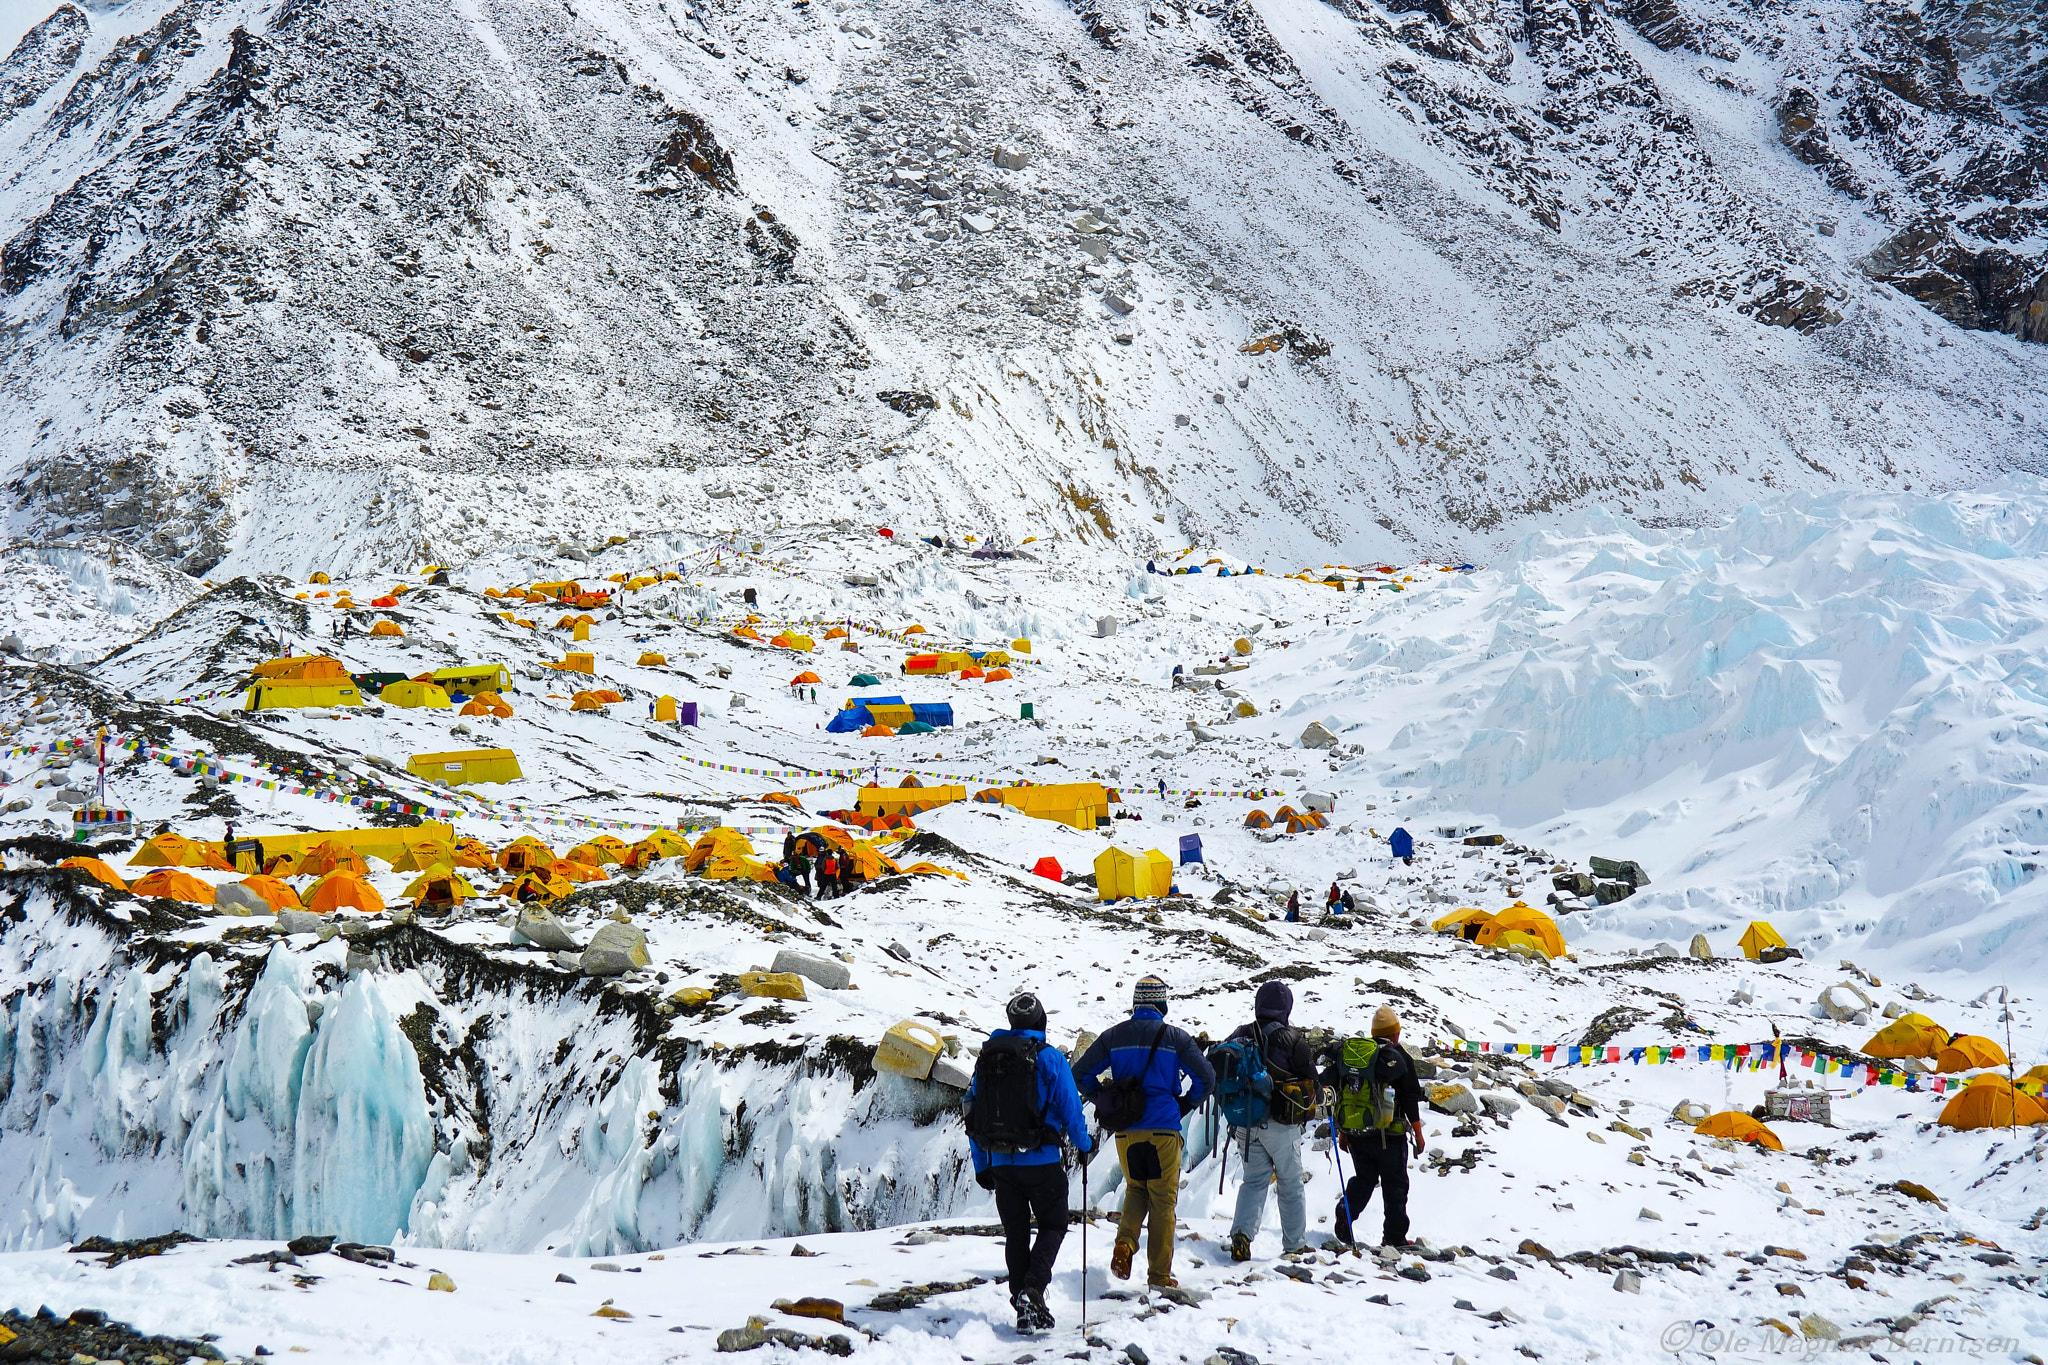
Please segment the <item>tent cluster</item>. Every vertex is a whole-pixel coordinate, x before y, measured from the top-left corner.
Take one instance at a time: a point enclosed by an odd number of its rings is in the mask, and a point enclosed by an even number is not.
[[[967,799],[964,786],[922,787],[913,776],[906,786],[886,788],[871,783],[862,787],[857,796],[856,810],[863,816],[914,816],[925,811]]]
[[[872,841],[862,841],[835,825],[823,825],[795,834],[797,847],[812,860],[832,848],[846,861],[848,881],[869,882],[888,875],[931,874],[958,876],[962,875],[926,862],[903,868],[883,851],[881,844],[908,837],[908,831],[891,831]],[[725,826],[706,831],[686,852],[684,868],[709,880],[743,880],[768,883],[777,882],[777,864],[756,859],[752,843],[739,831]]]
[[[906,674],[935,676],[956,673],[961,680],[1001,681],[1012,677],[1007,666],[1013,661],[1010,652],[1000,649],[982,651],[947,651],[913,654],[906,657],[900,669]]]
[[[607,689],[577,690],[572,697],[571,712],[600,711],[606,706],[623,702],[625,697],[615,690]]]
[[[327,707],[362,705],[362,696],[357,684],[340,661],[326,656],[313,655],[270,659],[255,667],[244,709]]]
[[[1547,961],[1567,954],[1566,946],[1559,925],[1548,915],[1518,901],[1498,912],[1490,913],[1474,908],[1462,908],[1440,918],[1432,923],[1433,932],[1452,934],[1483,947],[1492,947],[1528,956],[1539,955]]]
[[[922,734],[955,724],[951,704],[925,702],[907,703],[899,696],[887,697],[849,698],[825,728],[834,734],[857,733],[865,737],[884,737],[902,734]]]
[[[1327,827],[1327,818],[1321,811],[1299,811],[1290,805],[1283,805],[1270,817],[1261,809],[1254,809],[1245,816],[1243,827],[1250,829],[1267,829],[1279,826],[1289,835]]]

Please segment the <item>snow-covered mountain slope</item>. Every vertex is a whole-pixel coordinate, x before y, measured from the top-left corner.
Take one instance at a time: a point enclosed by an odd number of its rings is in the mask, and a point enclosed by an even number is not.
[[[1807,13],[1720,3],[1426,7],[1278,0],[1071,6],[1032,0],[956,13],[922,5],[412,4],[139,0],[114,8],[61,7],[23,39],[0,77],[0,373],[15,525],[42,534],[111,531],[192,572],[359,570],[641,532],[834,517],[1020,536],[1055,528],[1138,552],[1199,535],[1258,557],[1472,554],[1538,516],[1601,499],[1653,524],[1711,520],[1764,488],[1947,487],[2042,461],[2038,81],[2025,10],[1921,18],[1884,5]]]

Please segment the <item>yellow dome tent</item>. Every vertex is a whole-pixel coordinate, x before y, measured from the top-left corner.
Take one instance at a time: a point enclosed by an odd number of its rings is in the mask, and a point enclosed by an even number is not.
[[[1884,1059],[1935,1057],[1947,1046],[1950,1036],[1948,1030],[1926,1016],[1918,1013],[1908,1013],[1897,1018],[1876,1033],[1861,1049],[1869,1057]]]
[[[1475,908],[1466,907],[1455,910],[1432,922],[1432,931],[1436,933],[1452,933],[1467,939],[1475,938],[1482,928],[1493,918],[1491,913]]]
[[[517,873],[533,867],[550,867],[556,858],[550,847],[533,836],[527,835],[516,839],[497,853],[497,866],[504,870]]]
[[[596,837],[571,849],[565,856],[570,860],[582,862],[594,867],[624,863],[630,848],[615,836],[604,834]]]
[[[478,893],[469,881],[446,866],[436,866],[425,871],[406,886],[403,895],[418,904],[451,904],[474,898]]]
[[[600,868],[584,862],[565,858],[556,861],[551,867],[554,874],[564,880],[580,883],[602,882],[610,880]]]
[[[129,867],[195,867],[226,871],[234,870],[225,860],[202,843],[172,832],[164,832],[146,841],[128,861]]]
[[[1777,930],[1765,921],[1752,921],[1739,940],[1739,946],[1749,960],[1759,960],[1763,952],[1769,949],[1782,949],[1788,946]]]
[[[1476,942],[1481,946],[1509,946],[1501,941],[1504,935],[1512,932],[1524,935],[1541,947],[1548,958],[1564,956],[1566,949],[1560,929],[1551,917],[1518,901],[1495,915],[1477,930]]]
[[[2014,1089],[2003,1075],[1993,1072],[1977,1076],[1943,1107],[1936,1121],[1943,1126],[1965,1130],[2048,1123],[2048,1108],[2029,1094]]]
[[[351,845],[328,838],[303,853],[289,875],[308,875],[319,877],[337,871],[346,871],[358,876],[367,875],[370,869],[362,856]]]
[[[388,620],[381,620],[374,623],[370,632],[371,636],[386,637],[402,637],[404,633],[403,629],[395,622]]]
[[[631,847],[627,860],[628,866],[645,867],[654,860],[670,857],[686,857],[690,850],[689,844],[672,832],[664,829],[657,829]]]
[[[693,872],[702,870],[708,862],[715,858],[736,858],[752,854],[754,850],[750,841],[736,829],[720,826],[707,831],[696,840],[685,857],[685,870]]]
[[[448,842],[436,840],[422,840],[407,844],[403,853],[391,863],[393,871],[424,871],[438,865],[453,867],[457,855],[454,846]]]
[[[658,722],[675,722],[678,718],[678,702],[674,697],[665,694],[656,699],[655,706],[654,719]]]
[[[2006,1066],[2008,1059],[2002,1048],[1992,1039],[1979,1035],[1959,1034],[1950,1040],[1947,1046],[1936,1054],[1937,1062],[1936,1069],[1940,1074]]]
[[[1783,1143],[1772,1130],[1749,1114],[1738,1110],[1730,1110],[1710,1117],[1695,1128],[1695,1134],[1753,1143],[1769,1150],[1783,1152]]]
[[[538,899],[548,901],[558,900],[572,893],[575,886],[547,869],[535,867],[522,872],[514,880],[500,886],[497,894],[519,901]]]
[[[642,653],[637,662],[637,666],[662,667],[667,665],[666,655],[650,651]]]
[[[488,846],[473,836],[466,836],[456,840],[454,866],[458,868],[489,869],[497,867],[495,858]]]

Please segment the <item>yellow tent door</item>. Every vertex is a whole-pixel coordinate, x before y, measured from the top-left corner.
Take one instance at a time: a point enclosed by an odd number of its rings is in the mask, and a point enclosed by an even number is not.
[[[1143,884],[1137,894],[1149,897],[1163,897],[1171,892],[1174,867],[1172,861],[1160,850],[1151,850],[1144,853],[1142,878]]]

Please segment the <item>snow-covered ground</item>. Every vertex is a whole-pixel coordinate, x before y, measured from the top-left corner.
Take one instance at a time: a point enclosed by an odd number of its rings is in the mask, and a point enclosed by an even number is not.
[[[984,784],[1100,778],[1126,798],[1107,838],[975,803],[925,813],[905,854],[958,870],[813,903],[774,887],[699,881],[673,863],[581,888],[561,912],[579,941],[617,913],[647,932],[651,968],[603,983],[509,941],[507,906],[486,896],[447,920],[366,920],[323,942],[232,915],[182,914],[53,878],[19,845],[1,874],[0,1181],[0,1308],[97,1308],[148,1333],[219,1336],[220,1350],[430,1360],[695,1359],[755,1313],[808,1333],[841,1329],[775,1315],[775,1299],[840,1298],[862,1359],[998,1361],[1079,1351],[1080,1239],[1062,1254],[1053,1342],[1021,1343],[992,1283],[894,1314],[867,1307],[884,1290],[1000,1273],[1000,1243],[970,1233],[899,1247],[909,1228],[988,1224],[993,1209],[966,1172],[955,1090],[872,1072],[866,1057],[888,1026],[915,1016],[973,1048],[1019,987],[1044,996],[1058,1046],[1114,1021],[1147,970],[1173,983],[1175,1021],[1216,1038],[1247,1018],[1255,981],[1290,979],[1300,1024],[1347,1030],[1388,1002],[1445,1080],[1516,1103],[1470,1121],[1434,1112],[1411,1206],[1430,1260],[1329,1258],[1281,1277],[1272,1220],[1249,1268],[1220,1252],[1237,1183],[1194,1120],[1182,1277],[1199,1304],[1106,1298],[1107,1223],[1090,1229],[1092,1317],[1109,1348],[1202,1362],[1227,1345],[1267,1362],[1347,1359],[1361,1341],[1441,1359],[1651,1359],[1676,1344],[1695,1354],[1762,1354],[1789,1331],[1895,1360],[1962,1352],[2020,1361],[2045,1347],[2042,1131],[1958,1133],[1930,1126],[1945,1097],[1833,1076],[1835,1126],[1781,1123],[1784,1154],[1716,1144],[1668,1117],[1679,1100],[1748,1109],[1777,1071],[1699,1061],[1583,1066],[1454,1050],[1454,1041],[1632,1047],[1767,1042],[1852,1056],[1882,1021],[1817,1018],[1816,996],[1839,981],[2010,1046],[2022,1071],[2043,1060],[2038,759],[2048,696],[2030,647],[2048,577],[2048,492],[2030,484],[1937,502],[1904,495],[1780,500],[1701,531],[1653,531],[1592,511],[1471,569],[1409,564],[1345,593],[1282,574],[1161,576],[1064,539],[1001,561],[819,526],[713,557],[706,542],[627,543],[574,567],[581,578],[686,565],[684,580],[630,596],[577,644],[538,606],[508,625],[483,590],[562,572],[508,556],[426,589],[415,572],[319,586],[239,579],[182,604],[83,672],[20,667],[0,703],[10,749],[110,729],[109,799],[191,835],[339,828],[411,818],[332,799],[423,803],[494,845],[530,832],[555,846],[686,822],[775,831],[853,802],[847,771]],[[501,660],[519,679],[508,721],[423,711],[233,713],[235,682],[280,644],[388,672]],[[1430,934],[1427,921],[1459,905],[1535,904],[1594,855],[1641,861],[1651,884],[1617,904],[1559,914],[1573,956],[1544,964]],[[1117,908],[1027,871],[1043,855],[1083,873],[1108,843],[1173,851],[1199,833],[1208,863],[1179,870],[1180,897]],[[7,756],[3,838],[57,829],[92,766]],[[854,988],[677,1008],[679,988],[723,990],[786,947],[843,961]],[[954,728],[877,741],[820,727],[857,690],[954,703]],[[933,644],[1033,642],[1004,683],[904,677],[907,626]],[[411,753],[510,746],[526,778],[460,793],[403,774]],[[309,1256],[302,1273],[227,1263],[310,1232],[396,1246],[395,1270]],[[804,657],[729,636],[751,586],[764,622],[851,618],[864,626]],[[402,581],[402,638],[332,637],[331,590],[367,600]],[[61,1246],[176,1229],[227,1239],[105,1269]],[[537,668],[575,648],[628,700],[597,714],[568,711],[577,679]],[[1336,797],[1329,828],[1280,838],[1242,822],[1315,791]],[[1288,889],[1314,907],[1335,879],[1367,905],[1355,928],[1278,919]],[[1744,962],[1734,940],[1754,917],[1774,922],[1804,959]],[[1329,1156],[1309,1152],[1311,1223],[1321,1237],[1337,1190]],[[1562,1075],[1585,1101],[1548,1118],[1523,1085]],[[646,718],[656,695],[698,701],[704,723],[681,731]],[[1384,837],[1399,823],[1422,840],[1414,867],[1389,862]],[[161,761],[200,752],[232,777],[216,783]],[[1097,1161],[1089,1202],[1114,1211],[1119,1178]],[[373,864],[372,882],[394,903],[412,874]],[[777,1270],[715,1255],[729,1245],[765,1247]],[[1440,831],[1478,826],[1506,843],[1470,848]],[[1656,954],[1704,934],[1716,961]],[[1311,721],[1336,733],[1333,749],[1299,747]],[[457,1292],[408,1302],[439,1269]],[[751,799],[800,789],[808,814]]]

